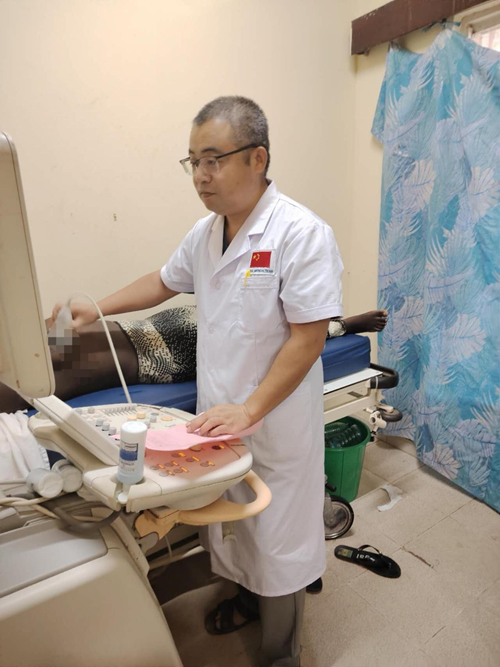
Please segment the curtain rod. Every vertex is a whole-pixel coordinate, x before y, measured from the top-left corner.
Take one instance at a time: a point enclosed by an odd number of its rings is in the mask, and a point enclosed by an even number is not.
[[[391,41],[419,29],[440,21],[477,5],[486,4],[487,0],[393,0],[386,4],[352,21],[351,55],[355,55],[367,53],[369,49],[383,43]]]

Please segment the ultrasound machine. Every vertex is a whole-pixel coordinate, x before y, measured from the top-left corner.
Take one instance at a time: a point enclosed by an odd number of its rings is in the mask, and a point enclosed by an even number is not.
[[[16,151],[10,136],[0,132],[0,381],[19,393],[37,412],[29,419],[29,428],[41,446],[64,455],[73,485],[54,495],[54,472],[38,470],[31,487],[0,487],[0,666],[12,667],[183,667],[168,626],[148,579],[148,555],[175,525],[199,526],[220,521],[224,525],[262,512],[272,500],[269,489],[252,470],[252,455],[241,440],[211,441],[191,448],[145,451],[143,479],[124,491],[116,475],[120,452],[119,429],[128,421],[145,423],[150,433],[160,433],[191,420],[194,414],[173,407],[120,401],[75,408],[55,397],[55,382],[39,292]],[[256,500],[243,506],[221,498],[225,490],[242,481],[254,491]]]

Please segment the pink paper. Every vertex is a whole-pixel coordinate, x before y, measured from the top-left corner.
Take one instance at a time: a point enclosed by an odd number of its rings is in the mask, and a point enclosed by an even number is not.
[[[231,434],[215,436],[201,436],[195,433],[188,433],[185,424],[178,424],[166,429],[158,430],[148,430],[146,441],[146,448],[150,450],[169,451],[183,450],[198,445],[210,442],[217,442],[238,439],[255,433],[263,425],[263,419],[249,428],[237,434]]]

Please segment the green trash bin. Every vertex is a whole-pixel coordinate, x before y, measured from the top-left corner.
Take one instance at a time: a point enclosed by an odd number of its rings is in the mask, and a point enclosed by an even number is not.
[[[351,417],[346,417],[333,423],[325,425],[325,442],[327,441],[334,424],[344,423],[350,426],[356,424],[364,436],[362,441],[356,444],[344,447],[329,448],[325,446],[325,473],[330,484],[336,487],[336,493],[350,502],[356,498],[358,491],[364,459],[365,448],[370,439],[371,434],[367,425],[360,421]]]

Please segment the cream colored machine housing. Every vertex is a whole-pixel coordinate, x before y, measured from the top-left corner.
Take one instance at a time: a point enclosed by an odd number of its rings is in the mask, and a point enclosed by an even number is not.
[[[183,667],[162,611],[145,575],[133,559],[145,560],[133,539],[129,544],[130,554],[114,529],[108,528],[91,537],[81,537],[64,529],[58,521],[49,520],[0,535],[0,557],[2,564],[0,580],[0,664],[4,667],[130,667]]]

